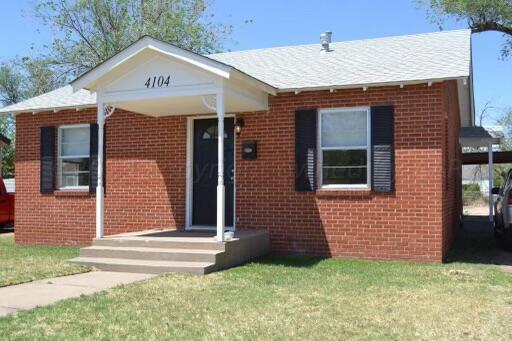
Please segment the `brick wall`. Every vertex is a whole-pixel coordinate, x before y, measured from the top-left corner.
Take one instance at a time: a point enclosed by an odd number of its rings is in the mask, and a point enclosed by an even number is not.
[[[445,175],[444,179],[443,196],[443,259],[446,257],[453,243],[460,225],[460,217],[462,213],[462,192],[461,183],[462,171],[461,162],[462,158],[461,153],[461,148],[458,139],[460,124],[458,94],[456,81],[444,82],[444,94],[443,98],[444,104],[444,115],[445,133],[443,137],[443,143],[447,146],[443,150],[444,155],[443,170]]]
[[[270,98],[269,112],[244,113],[245,125],[237,140],[236,173],[237,194],[236,199],[238,228],[268,228],[271,232],[273,250],[277,252],[385,259],[413,259],[440,262],[452,236],[448,231],[448,220],[454,209],[447,209],[450,199],[445,182],[445,146],[453,143],[453,137],[448,140],[445,120],[446,98],[457,94],[447,94],[448,85],[437,83],[430,87],[424,85],[349,90],[308,92],[298,94],[286,93]],[[180,228],[184,226],[185,201],[186,117],[153,118],[117,110],[107,123],[107,159],[105,223],[106,234],[157,228]],[[395,105],[395,141],[396,191],[387,195],[361,191],[333,191],[319,190],[313,193],[297,193],[294,189],[294,113],[296,109],[380,105]],[[21,114],[17,116],[17,176],[16,241],[22,243],[67,244],[88,244],[94,235],[94,198],[88,194],[70,196],[58,192],[52,195],[39,194],[39,128],[44,125],[94,122],[94,111],[64,112],[42,114]],[[256,140],[258,144],[258,160],[242,161],[239,151],[243,140]]]
[[[240,227],[265,227],[271,230],[273,250],[286,253],[318,254],[331,256],[388,259],[412,259],[441,262],[442,256],[443,153],[444,120],[443,84],[433,84],[430,88],[425,84],[416,86],[377,88],[347,90],[330,93],[326,91],[282,94],[270,99],[270,111],[266,113],[245,114],[245,128],[237,142],[254,139],[258,141],[258,161],[244,161],[237,157],[237,212]],[[298,193],[294,191],[294,111],[299,108],[317,108],[384,105],[395,105],[395,137],[396,191],[388,195],[357,191],[318,191],[314,193]]]
[[[186,154],[186,118],[182,117],[153,118],[117,110],[114,115],[107,120],[106,131],[107,144],[105,215],[105,234],[113,234],[147,229],[180,227],[184,225]],[[20,243],[83,245],[90,243],[95,234],[95,197],[87,192],[83,193],[56,192],[52,194],[40,194],[39,189],[39,169],[40,127],[47,125],[59,125],[95,122],[96,115],[94,110],[86,110],[78,112],[73,110],[55,113],[33,114],[21,114],[17,116],[16,183],[16,241]]]

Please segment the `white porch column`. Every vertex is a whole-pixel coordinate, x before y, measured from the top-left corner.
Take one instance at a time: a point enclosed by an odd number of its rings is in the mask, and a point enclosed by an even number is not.
[[[225,222],[225,197],[224,174],[224,117],[225,113],[224,102],[224,95],[222,90],[216,94],[216,108],[218,123],[218,173],[217,196],[217,242],[223,242],[224,238]]]
[[[492,190],[493,186],[493,156],[492,143],[488,143],[488,165],[489,187],[489,218],[490,222],[493,222],[493,212],[494,206]]]
[[[98,101],[97,113],[98,135],[98,146],[97,169],[98,173],[97,176],[96,199],[96,238],[103,238],[104,234],[104,198],[103,175],[103,157],[104,159],[103,151],[105,114],[104,113],[104,104],[100,101]]]

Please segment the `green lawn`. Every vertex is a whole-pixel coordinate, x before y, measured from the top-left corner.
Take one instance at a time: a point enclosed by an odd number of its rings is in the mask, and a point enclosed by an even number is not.
[[[444,340],[463,339],[512,340],[512,275],[493,265],[481,265],[476,263],[493,262],[503,256],[492,236],[492,229],[484,229],[479,233],[462,233],[447,264],[425,264],[409,262],[377,262],[358,260],[340,260],[297,257],[270,257],[248,265],[201,277],[171,274],[91,296],[63,301],[54,305],[0,319],[0,339],[112,339],[116,340],[197,339],[323,339],[404,340],[419,339]],[[55,263],[45,268],[50,271],[64,265],[61,260],[74,256],[77,251],[73,249],[52,248],[20,248],[1,240],[2,250],[15,249],[20,263],[26,255]],[[472,231],[469,223],[466,231]]]
[[[95,295],[61,302],[55,305],[0,319],[0,330],[6,339],[115,339],[119,340],[164,339],[374,339],[412,340],[417,339],[512,339],[512,275],[501,271],[498,267],[455,263],[444,265],[372,261],[273,257],[241,267],[202,277],[171,274]]]
[[[15,284],[31,281],[38,279],[71,274],[88,271],[88,268],[67,264],[65,260],[78,256],[78,248],[64,247],[28,246],[20,246],[14,244],[14,240],[12,236],[0,236],[0,287]]]

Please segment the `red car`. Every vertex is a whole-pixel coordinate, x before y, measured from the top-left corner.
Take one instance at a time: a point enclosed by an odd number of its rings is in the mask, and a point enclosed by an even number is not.
[[[15,197],[15,193],[8,193],[6,189],[5,182],[4,184],[3,178],[0,177],[0,226],[10,225],[14,225],[14,219]]]

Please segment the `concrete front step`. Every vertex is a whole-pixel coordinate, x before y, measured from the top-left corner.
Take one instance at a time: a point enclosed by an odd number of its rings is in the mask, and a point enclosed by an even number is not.
[[[239,265],[266,254],[270,251],[270,236],[267,230],[246,230],[236,232],[233,239],[220,243],[214,238],[215,234],[209,233],[173,231],[152,232],[135,235],[120,235],[93,240],[92,246],[80,249],[80,257],[70,260],[71,263],[89,266],[106,271],[129,272],[156,274],[171,272],[183,272],[201,275]]]
[[[176,272],[200,275],[206,274],[213,271],[215,264],[210,262],[196,262],[174,261],[164,261],[129,259],[109,258],[87,257],[79,257],[69,260],[69,262],[80,265],[91,266],[103,271],[124,272],[158,274],[169,272]]]
[[[189,249],[212,250],[217,250],[224,251],[225,247],[224,243],[217,243],[214,239],[206,238],[155,238],[133,237],[118,237],[114,238],[108,238],[94,239],[92,245],[97,246],[124,247],[138,247],[155,248],[178,249]]]
[[[177,248],[176,249],[168,248],[142,247],[135,247],[101,246],[94,245],[94,246],[83,248],[80,251],[80,257],[107,258],[132,259],[145,260],[170,261],[203,262],[215,263],[217,255],[225,251],[218,250]]]

